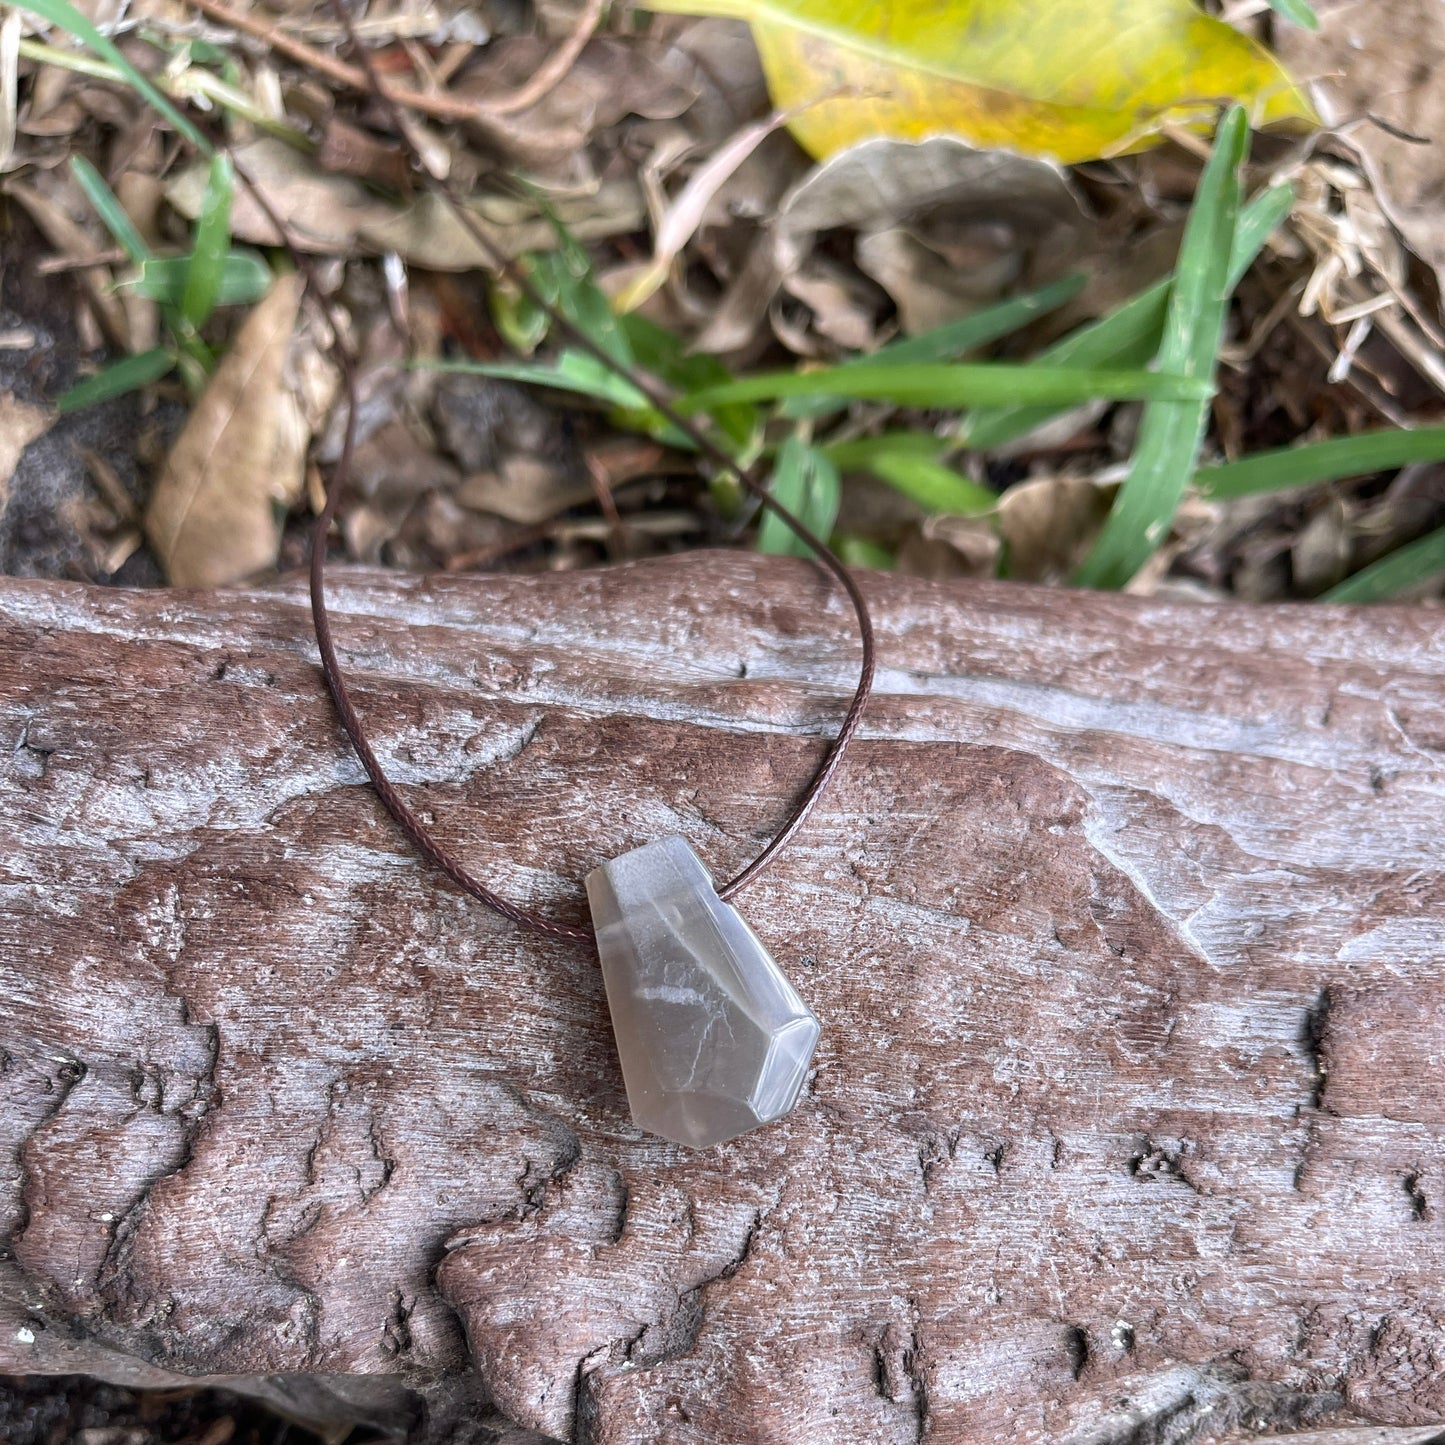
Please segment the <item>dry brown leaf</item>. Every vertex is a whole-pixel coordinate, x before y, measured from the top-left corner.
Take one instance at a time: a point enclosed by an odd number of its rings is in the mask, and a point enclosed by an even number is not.
[[[589,482],[548,459],[535,456],[511,455],[494,470],[475,473],[464,480],[455,495],[458,502],[470,510],[488,513],[516,523],[533,524],[548,520],[573,507],[593,500],[594,490]]]
[[[843,227],[859,231],[858,266],[893,296],[905,330],[925,330],[993,301],[1013,283],[1037,284],[1078,263],[1079,237],[1089,220],[1066,175],[1054,163],[1001,152],[983,152],[953,138],[939,136],[918,143],[885,139],[865,141],[816,167],[784,196],[762,253],[755,253],[716,309],[714,320],[696,345],[705,349],[731,349],[763,316],[778,283],[801,270],[818,234]],[[980,264],[973,246],[965,259],[948,255],[949,237],[975,236],[996,233],[997,273]],[[958,285],[942,284],[938,277],[951,269]]]
[[[1278,37],[1281,56],[1294,73],[1311,82],[1312,96],[1326,123],[1348,127],[1348,140],[1359,152],[1384,210],[1412,247],[1445,280],[1445,83],[1445,7],[1436,0],[1315,0],[1322,27],[1314,33],[1295,27],[1281,27]],[[1390,129],[1375,123],[1371,116],[1386,122]]]
[[[899,329],[911,336],[965,317],[998,297],[1012,276],[1000,284],[994,273],[999,267],[967,268],[952,265],[903,228],[892,228],[860,235],[854,250],[859,268],[887,292],[897,307]],[[1006,269],[1016,271],[1013,257],[1003,257]]]
[[[534,171],[559,171],[576,176],[585,173],[585,148],[594,135],[632,115],[661,120],[681,115],[693,102],[701,89],[692,57],[679,50],[645,48],[617,37],[597,36],[590,40],[566,76],[539,103],[512,115],[492,115],[468,123],[468,129],[512,163]],[[550,55],[551,43],[534,37],[518,37],[491,43],[479,64],[460,77],[452,89],[455,95],[484,101],[516,91]]]
[[[1091,477],[1036,477],[1009,488],[990,512],[971,516],[934,516],[924,519],[919,530],[919,544],[900,553],[900,564],[915,572],[926,558],[932,575],[937,575],[938,558],[927,546],[944,545],[957,555],[954,565],[966,576],[995,576],[1001,557],[1010,580],[1058,584],[1070,575],[1090,549],[1109,511],[1118,484]]]
[[[365,247],[378,252],[394,251],[409,263],[431,270],[450,272],[490,268],[491,260],[468,235],[444,198],[430,192],[420,195],[413,204],[374,218],[360,231],[358,238]],[[646,218],[639,189],[630,178],[609,181],[582,197],[559,197],[549,203],[559,222],[579,241],[596,240],[640,230]],[[501,197],[488,197],[470,205],[469,210],[496,247],[508,257],[556,245],[556,229],[529,203]]]
[[[783,290],[805,304],[813,312],[813,329],[821,336],[848,351],[872,350],[878,344],[877,323],[887,304],[885,298],[855,272],[817,254],[807,258],[782,279]]]
[[[714,305],[711,319],[693,341],[692,350],[706,354],[721,355],[738,351],[752,342],[784,275],[776,234],[770,231],[761,235],[732,279],[721,299]]]
[[[287,219],[295,244],[304,251],[349,257],[358,250],[380,253],[393,251],[412,264],[432,270],[463,271],[489,266],[490,258],[465,231],[444,199],[428,191],[407,204],[395,204],[373,193],[352,178],[323,171],[312,160],[279,141],[267,137],[236,149],[237,158],[279,214]],[[598,239],[639,229],[645,216],[638,188],[629,180],[618,180],[581,197],[558,197],[551,203],[559,221],[581,240]],[[496,248],[509,257],[555,244],[555,231],[532,202],[498,195],[478,198],[468,204],[475,221]],[[246,188],[237,188],[231,225],[236,238],[263,246],[280,243],[273,224]],[[208,166],[202,161],[183,170],[167,187],[167,198],[181,215],[195,220],[204,198]]]
[[[307,157],[278,140],[267,137],[236,149],[237,160],[288,224],[294,243],[302,250],[324,254],[348,254],[354,250],[360,231],[370,222],[395,210],[352,178],[324,172]],[[231,219],[232,233],[241,240],[264,245],[278,245],[282,240],[247,186],[236,188]],[[200,214],[210,166],[202,160],[182,170],[167,186],[166,197],[181,215],[192,221]]]
[[[1353,547],[1350,523],[1344,501],[1338,494],[1325,496],[1314,514],[1291,543],[1292,580],[1297,591],[1305,595],[1315,595],[1340,582],[1349,572]]]
[[[1069,577],[1091,548],[1110,508],[1117,486],[1089,477],[1042,477],[1018,483],[1002,494],[996,514],[998,528],[1007,551],[1008,573],[1011,580],[1058,583]]]
[[[283,370],[304,287],[300,276],[281,277],[247,319],[172,448],[147,509],[144,529],[170,583],[180,586],[222,586],[235,583],[275,563],[281,536],[275,505],[290,505],[299,497],[305,476],[297,450],[296,408],[282,388]]]
[[[814,169],[783,202],[786,229],[795,234],[844,226],[870,231],[897,224],[928,208],[945,205],[967,207],[974,222],[1001,216],[1036,225],[1042,218],[1052,224],[1083,219],[1080,204],[1064,172],[1055,164],[1000,151],[981,151],[953,138],[941,136],[916,143],[883,139],[862,142]]]
[[[930,518],[915,532],[907,536],[897,552],[897,569],[908,574],[938,580],[961,578],[992,578],[997,576],[1002,543],[990,521],[986,518],[941,516]]]
[[[11,393],[0,394],[0,511],[3,511],[8,499],[10,482],[26,448],[48,430],[55,420],[55,413],[51,410],[20,401]]]

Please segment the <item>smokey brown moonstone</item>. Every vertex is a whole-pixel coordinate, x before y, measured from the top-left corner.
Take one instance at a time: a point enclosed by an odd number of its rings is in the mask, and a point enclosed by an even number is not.
[[[684,838],[671,835],[594,868],[585,879],[625,1085],[634,1122],[651,1133],[698,1149],[714,1145],[786,1114],[797,1100],[820,1032],[819,1024],[751,928],[717,893],[710,874]]]

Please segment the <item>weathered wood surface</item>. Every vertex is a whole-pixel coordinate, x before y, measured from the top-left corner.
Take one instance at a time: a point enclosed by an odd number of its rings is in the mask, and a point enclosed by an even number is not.
[[[628,1120],[593,958],[516,932],[417,862],[365,786],[323,696],[299,588],[204,596],[0,583],[0,981],[8,1292],[0,1368],[386,1376],[421,1392],[478,1383],[509,1419],[556,1438],[602,1442],[956,1442],[1181,1440],[1311,1422],[1425,1426],[1445,1419],[1445,641],[1432,611],[1203,607],[1016,588],[873,579],[883,665],[865,736],[801,841],[740,901],[825,1024],[815,1075],[791,1119],[701,1156],[639,1136]],[[684,833],[719,873],[752,856],[810,770],[854,675],[855,643],[843,605],[810,567],[737,555],[696,555],[670,563],[532,580],[337,578],[337,633],[383,757],[438,830],[504,892],[580,917],[580,876],[597,860],[669,830]]]

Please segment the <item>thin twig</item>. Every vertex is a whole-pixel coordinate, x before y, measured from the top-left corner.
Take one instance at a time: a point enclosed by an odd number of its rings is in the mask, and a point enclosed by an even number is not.
[[[506,117],[527,109],[546,97],[569,73],[599,24],[606,0],[588,0],[575,27],[564,43],[558,47],[527,83],[511,95],[484,104],[485,114],[494,117]]]
[[[234,10],[220,0],[188,0],[192,7],[219,23],[257,39],[276,52],[346,88],[362,94],[374,94],[386,102],[446,122],[484,121],[515,114],[537,103],[566,76],[591,37],[600,18],[604,0],[589,0],[576,29],[519,91],[498,100],[487,101],[422,90],[389,82],[374,70],[348,63],[286,32],[277,21]]]
[[[606,469],[593,451],[587,451],[584,456],[584,464],[600,510],[606,522],[609,553],[609,560],[616,561],[624,559],[628,550],[628,538],[613,493],[611,479]]]

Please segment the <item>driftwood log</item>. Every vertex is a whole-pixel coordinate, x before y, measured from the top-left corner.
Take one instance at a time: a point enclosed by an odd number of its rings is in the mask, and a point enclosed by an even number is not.
[[[348,1414],[444,1438],[793,1445],[1173,1441],[1327,1428],[1329,1440],[1425,1440],[1445,1417],[1445,649],[1438,611],[1193,605],[1019,588],[871,578],[883,663],[865,734],[804,836],[739,901],[825,1024],[815,1072],[788,1120],[701,1155],[642,1136],[629,1122],[594,959],[577,948],[517,933],[420,864],[369,792],[324,697],[299,587],[205,595],[0,583],[0,970],[4,1279],[0,1371],[90,1371],[137,1382],[224,1375],[317,1417]],[[502,892],[581,919],[580,877],[597,859],[676,830],[721,874],[757,851],[814,765],[855,675],[856,643],[844,603],[810,566],[729,554],[518,581],[342,574],[332,586],[338,637],[380,752],[414,804]]]

